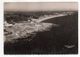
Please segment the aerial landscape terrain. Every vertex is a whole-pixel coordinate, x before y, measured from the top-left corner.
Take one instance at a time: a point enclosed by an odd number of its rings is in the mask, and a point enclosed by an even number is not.
[[[77,29],[78,31],[78,12],[76,11],[50,11],[52,12],[48,11],[44,11],[46,12],[41,11],[39,12],[24,12],[26,13],[22,12],[5,12],[4,17],[5,18],[4,21],[5,22],[4,25],[4,32],[5,36],[4,49],[5,54],[9,53],[13,54],[17,53],[18,54],[50,54],[48,53],[53,54],[58,54],[62,53],[60,54],[72,53],[76,53],[78,52],[77,47],[78,49],[78,38],[77,38],[78,36],[77,31],[78,33]]]
[[[22,55],[24,54],[29,55],[27,54],[31,55],[36,54],[34,55],[39,54],[52,54],[50,55],[59,54],[78,54],[78,3],[76,2],[5,2],[4,5],[4,30],[3,28],[4,32],[4,53],[5,55],[10,54],[8,55],[18,54],[22,54]]]

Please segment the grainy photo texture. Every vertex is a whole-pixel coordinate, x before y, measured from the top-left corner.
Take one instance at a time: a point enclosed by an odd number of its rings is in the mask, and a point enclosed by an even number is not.
[[[5,2],[4,5],[4,54],[78,54],[78,3],[76,2]]]

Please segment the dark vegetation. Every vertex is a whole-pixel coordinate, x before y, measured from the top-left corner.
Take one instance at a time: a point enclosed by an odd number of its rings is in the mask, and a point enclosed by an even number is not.
[[[42,22],[46,22],[50,23],[48,22],[58,24],[61,26],[57,27],[53,27],[50,31],[42,32],[38,32],[37,34],[32,41],[28,42],[24,41],[20,41],[16,43],[13,44],[7,43],[4,44],[4,53],[7,54],[77,54],[78,52],[78,13],[76,12],[72,15],[65,16],[63,17],[59,17],[52,19],[50,19]],[[26,18],[20,17],[23,15],[25,17],[29,15],[23,14],[25,15],[21,14],[21,16],[20,15],[18,15],[19,17],[16,17],[12,18],[14,17],[11,18],[10,16],[11,20],[13,18],[14,21],[21,20],[25,19]],[[63,46],[65,45],[75,45],[75,47],[71,48],[67,48]],[[41,14],[43,13],[39,14],[39,16],[44,14]],[[39,18],[37,14],[34,16],[37,16]],[[31,16],[35,15],[31,13],[33,15]],[[30,13],[26,13],[29,14],[30,14]],[[19,18],[23,18],[21,19]],[[6,18],[6,15],[5,16]],[[7,18],[8,20],[8,17]]]
[[[60,14],[64,12],[69,12],[69,11],[42,11],[36,12],[38,11],[34,12],[4,12],[4,19],[9,23],[11,23],[11,20],[15,22],[26,21],[31,18],[37,19],[41,16],[48,15],[53,15],[57,13],[61,13]],[[75,11],[71,11],[70,12],[74,12]]]

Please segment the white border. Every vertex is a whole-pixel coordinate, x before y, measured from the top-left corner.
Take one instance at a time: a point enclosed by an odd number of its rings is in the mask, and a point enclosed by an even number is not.
[[[4,0],[4,2],[73,2],[71,1],[75,2],[79,0]]]
[[[4,2],[78,2],[79,6],[80,4],[80,1],[78,0],[0,0],[0,57],[19,57],[17,56],[21,57],[24,56],[24,57],[28,56],[33,57],[33,56],[38,57],[36,56],[42,57],[46,57],[44,56],[50,57],[48,56],[53,57],[54,56],[58,57],[62,57],[66,56],[64,57],[71,56],[69,57],[73,56],[72,57],[78,56],[76,57],[80,57],[80,50],[79,48],[79,52],[78,50],[79,54],[77,55],[54,55],[56,54],[50,55],[4,55],[3,50],[4,49],[3,46],[3,40],[4,42],[3,37],[4,39],[3,34],[3,21],[4,17],[3,19],[4,15],[4,7],[3,6]],[[79,33],[80,31],[79,28],[80,30],[79,24],[80,26],[80,19],[79,21],[80,16],[77,17],[79,17],[78,20],[78,25],[79,23],[78,28]],[[80,38],[80,37],[79,37],[78,37],[79,41],[78,39],[79,44],[78,44],[80,47],[80,39],[79,38]],[[80,14],[80,6],[79,7],[79,16]],[[77,35],[79,36],[80,33]]]

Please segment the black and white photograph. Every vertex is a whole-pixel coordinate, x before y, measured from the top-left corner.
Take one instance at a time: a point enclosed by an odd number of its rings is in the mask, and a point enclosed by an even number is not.
[[[24,54],[28,55],[27,54],[31,55],[36,54],[53,54],[51,55],[58,54],[78,54],[78,2],[4,2],[4,30],[3,28],[4,32],[4,54]]]

